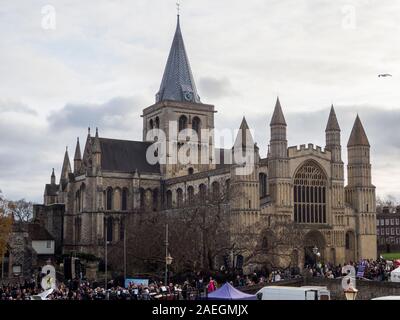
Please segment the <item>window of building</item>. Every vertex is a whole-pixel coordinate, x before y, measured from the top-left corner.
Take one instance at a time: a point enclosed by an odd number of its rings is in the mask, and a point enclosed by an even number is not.
[[[200,184],[199,189],[199,196],[201,201],[205,201],[206,199],[207,193],[207,189],[205,184]]]
[[[113,206],[113,192],[112,188],[108,188],[106,191],[106,210],[112,210]]]
[[[314,161],[308,161],[300,168],[296,174],[294,182],[294,220],[298,223],[326,223],[326,191],[327,181],[326,176],[320,167]]]
[[[378,228],[376,232],[377,234],[378,237],[380,234],[380,230]]]
[[[385,222],[386,226],[390,225],[390,219],[385,219]]]
[[[159,129],[160,127],[160,122],[159,117],[156,117],[155,121],[155,125],[156,129]]]
[[[394,235],[395,233],[394,228],[391,228],[391,235]]]
[[[390,235],[390,229],[388,228],[386,228],[386,235]]]
[[[265,173],[260,173],[259,176],[259,182],[260,194],[260,198],[263,198],[267,196],[267,177]],[[295,192],[295,197],[297,194],[297,192]],[[295,200],[296,202],[296,199]]]
[[[384,219],[381,219],[380,221],[380,225],[383,226],[385,225]]]
[[[396,225],[399,225],[399,219],[397,217],[396,219],[395,222],[396,220]]]
[[[390,221],[391,225],[394,225],[394,219],[391,219]]]
[[[187,195],[189,204],[193,204],[194,200],[194,190],[193,186],[189,186],[187,190]]]
[[[201,127],[201,121],[198,117],[194,117],[192,121],[192,129],[197,133],[198,137],[198,139],[200,139]]]
[[[179,118],[179,132],[187,128],[187,117],[183,115]]]
[[[396,235],[400,235],[400,228],[396,228]]]
[[[106,241],[108,242],[112,242],[113,240],[113,221],[112,217],[107,217],[109,218],[105,218],[105,222],[106,236]]]
[[[377,220],[377,226],[381,225],[380,224],[379,222],[381,221],[378,219]]]
[[[170,190],[168,190],[166,194],[167,202],[167,209],[171,209],[172,207],[172,191]]]
[[[192,167],[188,169],[188,173],[189,175],[193,175],[194,171],[194,170]]]
[[[180,188],[178,188],[176,192],[177,194],[177,205],[178,207],[182,207],[183,205],[183,190]]]
[[[51,247],[51,241],[46,241],[46,248],[50,249]]]
[[[128,206],[127,203],[128,205],[128,191],[125,187],[122,191],[122,195],[121,208],[123,211],[126,211]]]

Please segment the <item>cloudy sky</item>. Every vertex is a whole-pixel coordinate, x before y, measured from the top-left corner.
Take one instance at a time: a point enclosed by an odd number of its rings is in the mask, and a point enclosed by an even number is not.
[[[182,0],[181,26],[195,79],[203,102],[214,104],[217,109],[216,128],[237,128],[245,114],[264,157],[269,137],[269,122],[277,94],[280,98],[288,125],[289,145],[312,143],[324,146],[324,133],[330,105],[334,103],[342,131],[342,145],[346,146],[352,125],[358,111],[372,146],[373,178],[379,197],[400,196],[400,27],[400,3],[392,0],[217,0]],[[77,135],[85,141],[88,126],[99,127],[101,137],[141,140],[141,110],[154,103],[176,25],[175,0],[92,0],[46,1],[0,0],[0,188],[7,197],[13,199],[24,198],[38,202],[42,201],[43,187],[50,180],[51,167],[60,172],[65,146],[69,146],[72,158]],[[379,73],[392,73],[392,78],[378,78]]]

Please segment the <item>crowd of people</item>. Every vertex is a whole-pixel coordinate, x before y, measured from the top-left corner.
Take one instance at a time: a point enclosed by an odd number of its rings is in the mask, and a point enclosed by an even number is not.
[[[152,281],[147,284],[129,283],[126,287],[117,281],[111,280],[106,286],[95,282],[90,282],[84,279],[75,279],[64,283],[59,281],[55,287],[45,298],[49,300],[172,300],[194,300],[204,298],[210,293],[218,289],[221,284],[228,282],[235,287],[245,287],[270,283],[301,277],[322,277],[330,279],[340,278],[347,274],[350,266],[354,267],[356,275],[359,278],[377,281],[387,281],[390,277],[390,272],[398,266],[394,263],[381,259],[376,260],[363,260],[346,264],[346,266],[320,263],[306,266],[302,275],[297,269],[275,270],[268,273],[259,272],[248,275],[232,275],[220,274],[215,277],[197,275],[180,283],[166,285],[161,281]],[[25,282],[16,284],[0,284],[0,300],[31,300],[44,292],[40,285],[40,281],[26,280]]]
[[[382,258],[375,260],[367,259],[363,259],[357,262],[350,262],[344,265],[334,265],[330,263],[325,264],[321,263],[315,264],[314,266],[306,265],[305,275],[316,277],[322,277],[330,279],[340,278],[348,274],[349,266],[354,267],[355,271],[355,276],[360,279],[378,281],[388,281],[390,278],[390,273],[399,266],[391,261],[388,261]]]

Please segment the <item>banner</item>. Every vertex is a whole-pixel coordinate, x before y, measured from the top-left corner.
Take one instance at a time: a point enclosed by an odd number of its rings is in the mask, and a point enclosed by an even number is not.
[[[149,280],[147,279],[131,279],[127,278],[126,280],[125,278],[125,288],[128,288],[130,284],[135,285],[148,286],[149,284]]]

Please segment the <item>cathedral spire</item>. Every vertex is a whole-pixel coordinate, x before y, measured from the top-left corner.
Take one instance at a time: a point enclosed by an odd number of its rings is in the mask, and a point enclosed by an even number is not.
[[[276,103],[273,115],[271,121],[270,125],[272,126],[275,125],[281,125],[285,126],[287,125],[283,113],[280,101],[278,96]]]
[[[243,117],[239,130],[238,134],[235,141],[234,148],[240,148],[253,147],[254,145],[254,141],[250,131],[249,127],[245,118],[246,117]]]
[[[331,108],[327,125],[326,130],[326,132],[331,131],[340,131],[340,127],[338,123],[338,122],[334,108],[333,104],[331,107]]]
[[[71,167],[68,152],[68,147],[66,147],[62,169],[60,180],[63,181],[69,180],[68,179],[69,173],[71,173]]]
[[[101,151],[99,136],[98,132],[98,128],[96,128],[96,134],[94,140],[93,149],[93,153],[100,153]]]
[[[77,137],[77,142],[75,151],[74,160],[81,160],[81,153],[80,146],[79,137]]]
[[[370,146],[368,139],[360,119],[358,113],[348,142],[348,147],[359,146]]]
[[[191,69],[189,61],[184,44],[180,26],[180,16],[178,13],[177,18],[177,25],[174,37],[167,62],[162,80],[159,91],[156,95],[156,103],[166,100],[201,103],[197,91]]]
[[[56,180],[54,168],[52,170],[51,179],[51,183],[53,186],[56,182]]]

